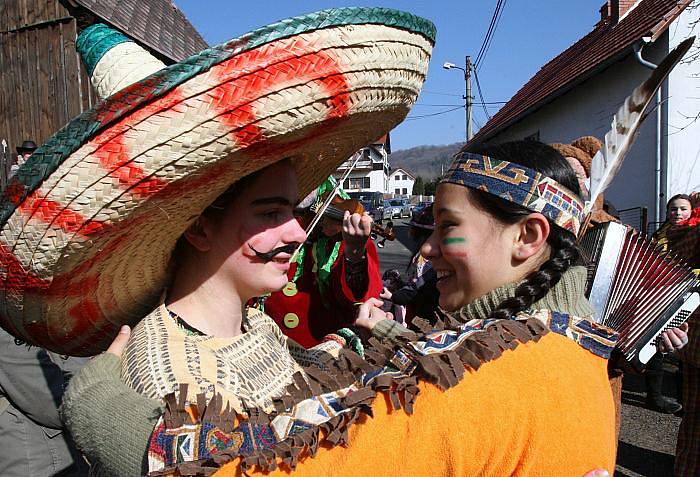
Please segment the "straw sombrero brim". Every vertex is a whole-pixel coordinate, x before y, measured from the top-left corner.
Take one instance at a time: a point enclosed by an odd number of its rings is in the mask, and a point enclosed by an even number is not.
[[[179,236],[206,206],[238,179],[289,156],[297,172],[302,196],[316,186],[350,155],[402,121],[417,98],[426,75],[435,32],[432,23],[409,14],[381,8],[347,8],[326,11],[287,20],[260,29],[172,65],[123,90],[71,122],[34,153],[13,178],[0,202],[0,324],[15,336],[57,352],[72,355],[91,355],[105,349],[122,324],[134,324],[157,305],[167,280],[170,255]]]

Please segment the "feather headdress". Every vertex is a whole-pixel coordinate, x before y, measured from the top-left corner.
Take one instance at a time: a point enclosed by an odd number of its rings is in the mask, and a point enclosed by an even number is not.
[[[619,170],[626,155],[635,140],[644,117],[643,113],[651,102],[660,86],[675,66],[686,53],[694,42],[695,37],[691,37],[681,43],[665,57],[652,73],[649,78],[640,85],[625,99],[624,103],[613,118],[610,131],[605,135],[603,146],[592,159],[590,178],[590,196],[584,207],[584,213],[589,214],[595,201],[607,188]]]

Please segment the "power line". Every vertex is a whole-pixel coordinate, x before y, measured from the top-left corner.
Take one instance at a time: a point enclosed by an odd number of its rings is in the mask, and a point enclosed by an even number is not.
[[[505,5],[507,0],[498,0],[487,31],[475,61],[475,68],[480,68],[484,58],[490,46],[494,34],[496,30]]]
[[[452,104],[441,104],[419,103],[421,102],[413,104],[415,106],[438,107],[454,107],[458,106],[460,107],[464,107],[464,105]],[[507,104],[507,101],[482,102],[480,101],[472,101],[472,105],[485,105],[489,107],[497,107],[498,105]]]
[[[460,97],[462,97],[462,95],[451,93],[439,92],[427,90],[422,90],[422,93],[425,94],[429,94],[445,96]]]
[[[460,105],[460,106],[446,110],[434,113],[422,115],[412,116],[406,117],[406,121],[426,118],[444,114],[449,113],[458,109],[462,109],[464,106]]]
[[[489,121],[491,118],[491,116],[488,111],[485,104],[484,103],[483,93],[480,84],[479,78],[476,69],[474,71],[474,76],[476,83],[479,96],[481,100],[483,110],[485,114]]]

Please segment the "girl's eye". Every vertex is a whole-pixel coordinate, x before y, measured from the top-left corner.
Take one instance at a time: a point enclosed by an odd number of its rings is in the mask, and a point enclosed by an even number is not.
[[[268,211],[262,213],[261,215],[267,219],[272,220],[277,220],[279,219],[281,215],[281,211],[277,209],[272,210]]]
[[[455,224],[451,222],[443,222],[438,225],[439,230],[447,230],[452,227],[456,225]]]

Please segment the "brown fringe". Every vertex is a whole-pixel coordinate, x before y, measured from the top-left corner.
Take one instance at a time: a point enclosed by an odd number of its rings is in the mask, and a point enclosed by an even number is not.
[[[279,464],[293,470],[303,455],[314,456],[321,442],[334,446],[348,444],[349,429],[362,414],[372,416],[371,404],[379,392],[387,393],[394,409],[403,409],[411,415],[419,391],[418,384],[420,379],[433,383],[445,390],[457,385],[464,375],[465,369],[478,370],[480,366],[501,356],[504,350],[514,349],[521,343],[538,340],[549,331],[538,319],[531,318],[524,321],[504,320],[496,321],[485,330],[476,332],[470,336],[455,350],[427,356],[417,356],[407,345],[406,339],[398,338],[391,342],[371,338],[363,359],[349,349],[342,349],[338,358],[325,363],[327,369],[305,368],[306,378],[300,373],[294,374],[294,382],[287,388],[287,393],[274,401],[275,410],[271,415],[257,408],[247,409],[247,420],[252,424],[267,424],[278,414],[290,408],[295,404],[314,395],[337,390],[352,385],[362,374],[380,369],[389,364],[396,351],[401,350],[412,358],[417,365],[411,375],[398,378],[386,375],[379,375],[370,385],[348,395],[343,400],[344,406],[354,408],[349,412],[335,417],[318,427],[301,432],[274,446],[242,457],[240,465],[244,475],[256,467],[268,472],[276,469]],[[197,399],[197,410],[201,422],[210,422],[226,432],[231,432],[240,418],[229,406],[222,410],[222,397],[216,393],[209,402],[201,394]],[[208,460],[179,464],[174,468],[150,474],[156,476],[171,475],[177,471],[183,476],[210,475],[224,464],[238,457],[237,451],[217,455]],[[172,394],[166,396],[165,425],[170,428],[179,427],[185,423],[194,424],[185,406],[186,385],[180,385],[179,400]],[[437,329],[456,329],[460,324],[460,320],[449,314],[442,312],[434,326],[419,318],[417,326],[427,326],[431,332]]]

